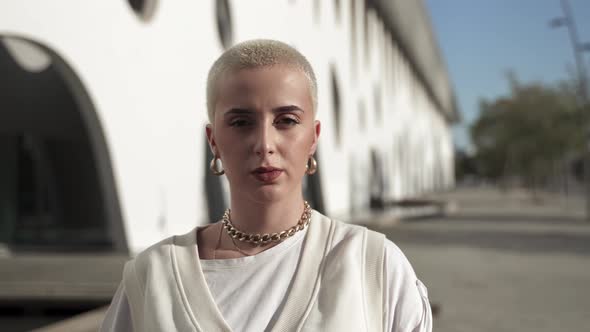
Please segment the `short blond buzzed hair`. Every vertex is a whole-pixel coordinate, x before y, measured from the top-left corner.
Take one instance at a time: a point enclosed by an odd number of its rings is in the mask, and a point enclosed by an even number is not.
[[[214,63],[209,71],[206,88],[207,98],[207,106],[209,121],[213,124],[217,91],[217,85],[220,78],[224,73],[237,71],[243,69],[250,69],[280,65],[288,65],[303,71],[309,82],[309,87],[312,99],[314,116],[317,108],[317,82],[315,74],[310,63],[299,51],[285,43],[276,40],[260,39],[256,39],[239,43],[226,50]]]

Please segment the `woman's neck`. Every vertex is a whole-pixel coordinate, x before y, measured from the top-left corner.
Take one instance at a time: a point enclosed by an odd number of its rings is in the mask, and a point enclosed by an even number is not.
[[[304,209],[304,201],[302,195],[300,194],[291,198],[273,202],[267,202],[261,203],[243,199],[235,199],[232,197],[230,218],[233,225],[238,229],[246,233],[260,234],[269,233],[280,232],[289,228],[297,224],[303,213]]]

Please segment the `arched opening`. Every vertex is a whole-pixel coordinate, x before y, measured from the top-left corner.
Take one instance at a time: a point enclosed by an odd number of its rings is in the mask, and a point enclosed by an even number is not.
[[[376,117],[375,115],[375,120],[377,124],[382,123],[383,119],[383,109],[381,97],[381,89],[379,85],[375,85],[373,90],[374,94],[373,95],[374,99],[375,111]]]
[[[357,58],[358,47],[357,44],[357,35],[358,31],[357,22],[357,0],[350,0],[349,5],[350,3],[350,27],[351,39],[350,37],[351,43],[351,63],[350,67],[352,75],[352,81],[354,85],[356,82]]]
[[[127,0],[129,5],[134,12],[140,19],[144,21],[148,21],[152,19],[155,13],[158,4],[158,0]]]
[[[369,203],[371,209],[382,210],[385,206],[384,198],[385,188],[385,180],[384,173],[383,162],[379,154],[375,150],[371,150],[371,155],[370,153],[371,160],[370,187],[370,196]]]
[[[361,11],[363,20],[362,25],[363,23],[364,44],[364,48],[365,52],[364,56],[365,60],[365,65],[368,67],[370,63],[370,34],[369,15],[369,11],[371,8],[371,1],[365,0],[364,3],[363,10]]]
[[[331,96],[332,108],[333,112],[335,128],[336,138],[336,143],[340,145],[341,139],[341,106],[342,104],[341,99],[339,82],[336,71],[336,68],[332,65],[330,68],[330,74]]]
[[[0,96],[0,182],[0,243],[14,251],[25,250],[60,251],[111,251],[128,252],[108,149],[96,111],[82,83],[70,67],[56,54],[43,46],[23,39],[0,36]],[[46,66],[34,72],[21,64],[42,54],[49,60]]]
[[[232,46],[234,37],[233,34],[233,25],[230,5],[228,0],[217,0],[215,8],[216,10],[216,16],[217,28],[220,42],[223,48],[226,49]]]
[[[341,17],[341,10],[342,12],[341,5],[341,0],[334,0],[334,6],[336,21],[338,23],[340,23]]]
[[[367,128],[367,113],[365,103],[361,100],[360,99],[358,106],[358,120],[359,128],[361,133],[365,133]]]

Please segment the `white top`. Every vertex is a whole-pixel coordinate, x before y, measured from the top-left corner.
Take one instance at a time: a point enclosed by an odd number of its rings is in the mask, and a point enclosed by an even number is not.
[[[225,320],[234,331],[266,331],[270,329],[284,302],[285,296],[289,290],[301,255],[306,229],[281,243],[256,255],[232,259],[200,260],[202,268],[209,290]],[[401,251],[392,241],[385,240],[383,272],[384,276],[385,303],[384,308],[386,314],[385,331],[406,332],[430,332],[432,328],[432,317],[428,300],[426,287],[417,279],[411,266]],[[106,314],[100,331],[133,331],[131,316],[131,311],[123,283],[121,283]],[[408,321],[415,322],[412,329],[401,330],[397,324],[403,321],[405,326]],[[415,296],[420,296],[422,301],[416,301]]]

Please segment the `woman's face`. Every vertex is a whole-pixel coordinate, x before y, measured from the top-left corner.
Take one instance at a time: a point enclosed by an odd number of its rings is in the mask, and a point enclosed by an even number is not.
[[[312,98],[307,78],[301,70],[283,65],[240,70],[223,75],[217,83],[217,99],[215,105],[214,123],[207,126],[207,137],[214,154],[220,157],[233,194],[259,202],[265,202],[295,197],[301,193],[301,186],[308,158],[315,152],[320,129],[320,122],[314,119]]]

